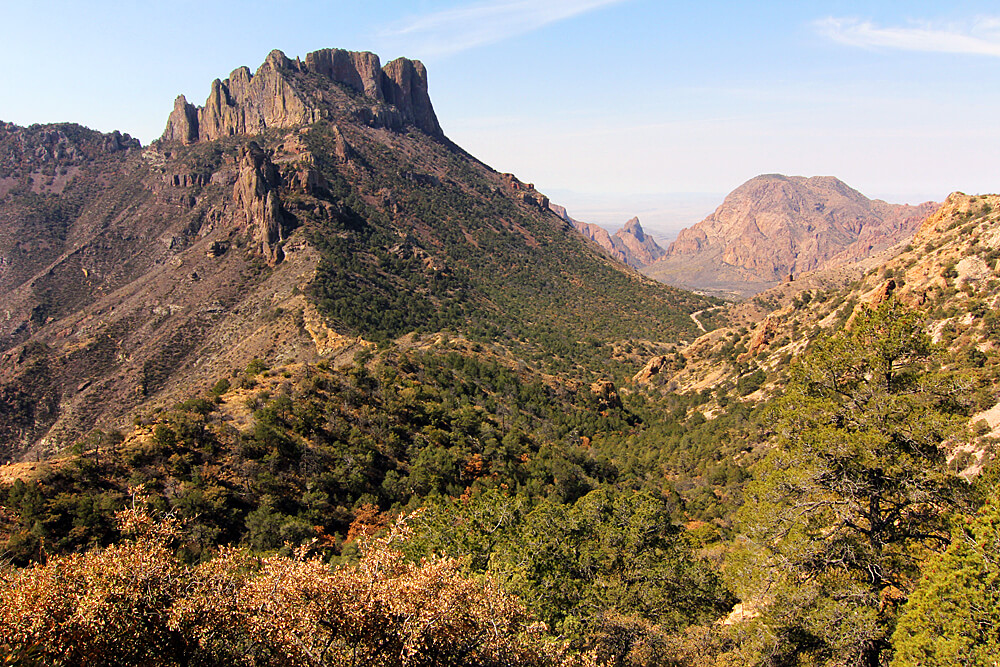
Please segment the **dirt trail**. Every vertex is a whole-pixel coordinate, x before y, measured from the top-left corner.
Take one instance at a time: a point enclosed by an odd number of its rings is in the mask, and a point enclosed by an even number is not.
[[[716,306],[697,311],[690,314],[691,319],[692,319],[701,332],[705,333],[706,330],[702,323],[699,320],[697,316],[705,312],[722,308],[725,306]]]

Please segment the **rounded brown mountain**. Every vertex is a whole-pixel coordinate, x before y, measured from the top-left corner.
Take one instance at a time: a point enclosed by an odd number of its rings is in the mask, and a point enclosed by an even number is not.
[[[693,289],[746,297],[773,286],[790,276],[859,260],[910,238],[936,205],[930,202],[915,206],[890,204],[880,200],[872,200],[836,178],[828,176],[806,177],[771,174],[754,177],[729,194],[715,212],[697,224],[682,231],[663,257],[644,269],[644,273],[666,283]]]

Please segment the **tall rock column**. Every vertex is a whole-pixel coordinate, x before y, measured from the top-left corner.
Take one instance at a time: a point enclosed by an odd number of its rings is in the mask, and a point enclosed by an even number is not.
[[[162,137],[164,141],[176,141],[186,144],[197,143],[199,136],[198,109],[193,105],[188,103],[184,95],[179,95],[175,100],[174,108],[169,116],[166,129]]]
[[[419,61],[399,58],[389,63],[383,68],[386,78],[383,84],[386,101],[396,106],[404,115],[405,119],[429,134],[439,136],[442,132],[428,93],[427,73],[424,65]]]
[[[241,153],[239,174],[234,185],[233,196],[239,222],[258,250],[272,266],[280,262],[284,256],[280,246],[287,232],[286,219],[278,194],[281,179],[276,168],[264,152],[254,141]]]

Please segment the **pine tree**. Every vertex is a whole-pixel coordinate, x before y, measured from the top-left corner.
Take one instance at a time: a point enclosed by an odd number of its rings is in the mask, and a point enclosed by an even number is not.
[[[962,483],[946,471],[941,443],[957,429],[961,384],[956,378],[934,370],[934,352],[917,316],[891,299],[877,308],[860,311],[849,330],[820,344],[793,367],[790,387],[774,409],[775,443],[768,455],[756,466],[739,517],[742,545],[730,563],[730,577],[744,602],[760,610],[763,632],[756,637],[757,662],[778,662],[794,653],[811,661],[869,665],[883,664],[891,654],[890,639],[899,605],[904,601],[922,561],[934,550],[948,545],[950,512],[962,499]]]

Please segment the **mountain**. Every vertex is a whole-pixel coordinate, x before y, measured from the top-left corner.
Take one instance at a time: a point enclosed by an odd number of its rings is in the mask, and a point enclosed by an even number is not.
[[[418,62],[399,58],[383,67],[375,54],[326,49],[294,60],[275,50],[253,74],[244,66],[212,84],[203,107],[178,96],[162,137],[145,149],[126,135],[97,133],[75,125],[18,127],[4,124],[0,136],[0,352],[0,458],[44,457],[95,427],[119,427],[130,414],[153,409],[205,389],[262,358],[269,364],[349,362],[356,352],[404,339],[412,346],[441,332],[503,347],[521,361],[573,379],[626,374],[619,340],[676,341],[697,332],[688,313],[711,305],[701,297],[660,285],[623,268],[585,242],[548,208],[546,197],[512,175],[497,173],[447,140],[428,97],[426,69]]]
[[[751,296],[784,280],[813,270],[855,262],[910,238],[921,222],[937,206],[929,202],[918,206],[896,205],[870,199],[833,177],[790,177],[772,174],[753,178],[729,194],[715,212],[699,223],[681,232],[662,258],[644,269],[645,274],[667,283],[705,292],[740,297]]]
[[[627,258],[626,263],[635,268],[642,268],[652,263],[664,255],[665,251],[656,242],[653,238],[646,235],[637,217],[633,217],[619,230],[612,237],[612,243],[614,247],[622,249]]]
[[[830,211],[826,223],[849,227],[848,244],[823,265],[739,303],[723,303],[654,283],[613,260],[551,212],[546,196],[511,174],[498,174],[451,143],[436,122],[420,63],[397,60],[383,68],[373,54],[326,51],[293,61],[276,52],[252,75],[244,67],[213,84],[205,107],[178,99],[162,139],[146,148],[121,133],[102,134],[69,124],[0,128],[0,447],[12,464],[0,465],[0,652],[6,663],[247,664],[411,663],[572,665],[589,664],[886,664],[916,656],[961,654],[996,644],[989,586],[996,576],[1000,355],[1000,197],[953,194],[911,237],[872,256],[877,230]],[[823,203],[776,193],[787,224],[775,229],[799,243],[787,209]],[[851,190],[830,178],[823,188],[864,209]],[[760,249],[769,217],[762,211],[754,222]]]
[[[636,269],[641,269],[664,255],[665,251],[659,246],[653,238],[646,235],[637,217],[631,219],[613,235],[599,225],[578,221],[569,216],[565,208],[559,205],[549,204],[549,208],[587,238],[596,243],[610,256]]]

